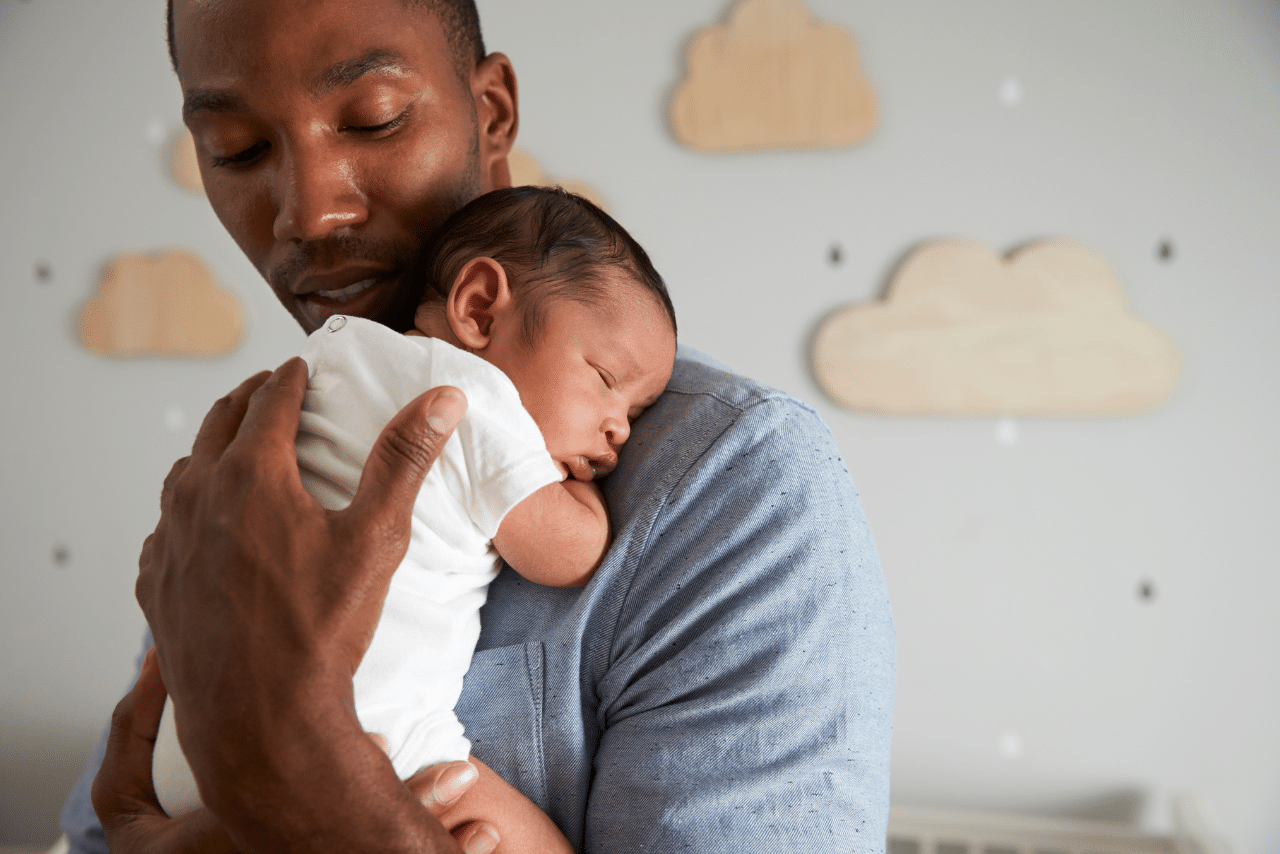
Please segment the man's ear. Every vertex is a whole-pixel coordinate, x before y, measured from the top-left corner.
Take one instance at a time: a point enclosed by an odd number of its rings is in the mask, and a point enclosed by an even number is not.
[[[507,274],[501,264],[492,258],[478,257],[467,262],[457,276],[446,303],[446,315],[450,328],[464,348],[472,351],[483,350],[492,341],[494,320],[504,321],[509,315],[514,303]]]
[[[510,60],[503,53],[492,53],[476,65],[471,77],[471,89],[476,111],[480,166],[481,192],[512,186],[507,158],[514,144],[518,129],[518,95],[516,77]]]

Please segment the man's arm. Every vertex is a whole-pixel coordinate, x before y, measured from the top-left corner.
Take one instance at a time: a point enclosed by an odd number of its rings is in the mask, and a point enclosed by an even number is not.
[[[355,499],[345,511],[325,511],[303,490],[292,448],[306,379],[306,364],[295,358],[272,374],[255,376],[215,405],[200,428],[190,457],[176,463],[163,488],[160,523],[144,545],[136,593],[157,642],[159,672],[172,697],[187,756],[204,800],[242,851],[458,851],[453,839],[396,777],[386,757],[362,731],[354,712],[351,678],[372,635],[391,576],[407,548],[410,509],[423,477],[466,406],[457,390],[431,390],[406,407],[383,431],[367,464]]]
[[[583,587],[598,567],[609,544],[609,520],[599,488],[595,483],[567,480],[546,485],[523,500],[508,511],[493,539],[496,550],[522,576],[536,583],[552,586]]]

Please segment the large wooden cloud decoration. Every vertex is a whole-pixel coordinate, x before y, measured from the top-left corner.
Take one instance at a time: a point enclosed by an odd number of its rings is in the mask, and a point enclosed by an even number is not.
[[[833,313],[820,326],[814,339],[813,368],[820,385],[838,403],[858,411],[897,415],[1026,416],[1121,415],[1158,407],[1173,391],[1180,377],[1180,358],[1170,335],[1129,313],[1121,283],[1104,259],[1085,246],[1060,239],[1033,243],[1003,258],[983,244],[954,238],[925,244],[910,255],[894,275],[884,301],[848,306]]]
[[[709,151],[733,151],[843,147],[860,143],[870,136],[878,119],[875,95],[861,68],[854,36],[840,25],[813,22],[802,0],[742,0],[732,11],[727,24],[706,29],[692,39],[687,58],[687,76],[674,94],[670,120],[676,137],[687,147]]]
[[[80,337],[87,348],[98,354],[115,357],[216,356],[231,352],[242,339],[244,323],[237,297],[220,287],[205,264],[190,252],[172,251],[155,255],[122,255],[108,264],[101,277],[100,290],[82,312],[80,320]]]

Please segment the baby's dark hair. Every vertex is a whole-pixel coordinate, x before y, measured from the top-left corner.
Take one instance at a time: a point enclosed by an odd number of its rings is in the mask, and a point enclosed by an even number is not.
[[[491,257],[503,266],[513,291],[521,300],[521,343],[532,347],[543,328],[547,304],[558,298],[599,305],[607,301],[610,295],[602,272],[619,270],[647,290],[665,308],[674,332],[676,327],[674,309],[664,283],[643,248],[613,218],[587,199],[559,188],[527,186],[497,190],[478,197],[449,217],[424,255],[424,304],[443,304],[464,265],[476,257]]]

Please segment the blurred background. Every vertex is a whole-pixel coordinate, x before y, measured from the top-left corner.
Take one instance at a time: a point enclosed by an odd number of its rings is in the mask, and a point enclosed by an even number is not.
[[[814,18],[850,28],[881,107],[870,141],[839,151],[714,155],[690,152],[673,139],[667,115],[691,36],[728,15],[727,0],[480,0],[486,42],[511,56],[521,83],[521,145],[554,177],[588,181],[651,254],[672,288],[684,343],[815,405],[830,425],[859,487],[880,548],[897,621],[899,666],[893,770],[894,803],[1112,817],[1157,830],[1168,826],[1171,797],[1195,794],[1239,853],[1280,852],[1280,41],[1280,4],[1271,0],[895,0],[807,0]],[[179,92],[164,50],[163,0],[2,0],[0,13],[0,285],[10,322],[0,341],[0,567],[0,845],[52,843],[59,808],[131,675],[144,624],[131,593],[140,543],[155,524],[160,483],[173,460],[185,453],[207,406],[245,377],[294,355],[304,338],[198,196],[169,178],[169,150],[181,129]],[[844,412],[823,396],[809,371],[808,344],[818,320],[843,304],[877,298],[904,254],[924,239],[970,237],[1002,253],[1035,238],[1066,237],[1094,248],[1122,278],[1133,313],[1168,330],[1183,354],[1183,380],[1167,404],[1142,416],[1084,419],[885,418]],[[244,306],[245,341],[224,358],[112,360],[89,353],[77,339],[78,318],[113,255],[175,248],[192,249]]]

